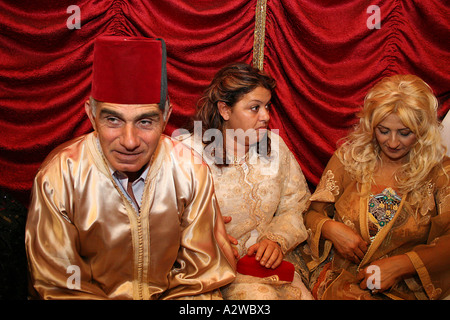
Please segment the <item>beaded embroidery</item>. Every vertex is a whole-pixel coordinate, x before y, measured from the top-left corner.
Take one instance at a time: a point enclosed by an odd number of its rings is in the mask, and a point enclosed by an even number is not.
[[[375,237],[379,230],[392,220],[396,213],[398,209],[401,199],[397,194],[392,188],[385,188],[382,193],[375,195],[371,195],[369,202],[368,210],[371,215],[374,219],[369,216],[371,218],[369,222],[369,232],[371,240]]]

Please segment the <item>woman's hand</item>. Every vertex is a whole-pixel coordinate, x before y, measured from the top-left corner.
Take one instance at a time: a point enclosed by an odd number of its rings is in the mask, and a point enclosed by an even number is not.
[[[400,255],[378,260],[371,263],[371,265],[359,271],[357,279],[361,281],[360,286],[363,290],[368,288],[368,279],[371,283],[369,289],[375,290],[381,292],[387,290],[403,278],[413,275],[416,271],[411,261],[407,255]],[[368,272],[368,268],[372,266],[370,272]],[[377,266],[376,270],[373,266]]]
[[[340,255],[349,260],[357,264],[362,260],[368,248],[368,244],[363,240],[361,236],[352,229],[343,223],[333,220],[329,220],[323,224],[322,229],[322,236],[326,239],[332,241],[334,247]]]
[[[251,256],[251,255],[255,254],[255,259],[260,262],[261,265],[265,267],[274,269],[280,265],[284,257],[281,248],[277,243],[267,239],[263,239],[263,240],[249,247],[247,254]]]

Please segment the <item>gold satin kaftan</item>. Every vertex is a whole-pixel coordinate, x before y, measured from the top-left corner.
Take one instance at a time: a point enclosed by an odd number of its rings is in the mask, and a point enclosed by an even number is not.
[[[395,189],[395,186],[372,186],[368,184],[358,185],[345,171],[344,167],[336,155],[333,155],[324,171],[322,178],[315,192],[312,196],[310,208],[305,215],[306,227],[312,232],[306,252],[311,255],[307,265],[311,271],[311,289],[318,298],[327,299],[439,299],[448,295],[450,287],[450,182],[444,175],[432,177],[428,185],[426,199],[417,206],[410,206],[410,195],[400,195],[402,199],[394,216],[390,222],[380,229],[372,242],[369,234],[370,218],[368,212],[370,193],[376,194],[377,190],[389,187]],[[356,275],[359,268],[364,268],[376,260],[405,253],[411,260],[418,273],[414,276],[400,281],[387,292],[371,295],[369,290],[360,290]],[[323,223],[330,219],[342,222],[360,234],[365,241],[370,244],[368,250],[359,266],[343,258],[337,254],[331,255],[332,242],[320,239]],[[450,159],[443,161],[446,172],[450,175]],[[360,196],[360,191],[368,196]]]
[[[47,299],[170,299],[194,296],[198,298],[220,298],[218,288],[234,280],[234,262],[214,194],[212,177],[206,164],[194,164],[194,155],[191,151],[179,152],[184,146],[163,135],[153,157],[147,177],[140,212],[136,211],[113,179],[109,168],[97,144],[94,132],[60,146],[46,158],[35,179],[26,228],[26,245],[32,284],[40,298]],[[79,276],[79,287],[76,281],[77,271]]]

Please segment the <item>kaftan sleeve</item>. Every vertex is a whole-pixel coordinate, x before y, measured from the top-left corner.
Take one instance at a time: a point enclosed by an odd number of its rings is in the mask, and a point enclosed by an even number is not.
[[[307,239],[307,232],[303,220],[303,215],[309,204],[310,192],[300,166],[293,155],[286,146],[282,145],[280,149],[281,164],[279,169],[282,173],[282,188],[278,206],[273,218],[268,227],[260,236],[258,241],[264,238],[277,242],[281,247],[284,254],[296,247],[299,244]]]
[[[323,224],[327,221],[333,219],[335,209],[334,205],[341,195],[343,191],[343,183],[345,172],[344,168],[342,164],[335,154],[334,154],[329,161],[324,171],[320,181],[315,191],[310,199],[311,203],[309,208],[304,217],[306,227],[311,234],[308,239],[308,243],[313,261],[315,261],[314,265],[324,260],[328,254],[332,244],[327,240],[325,242],[321,240],[321,232]]]
[[[219,288],[233,281],[235,277],[235,261],[231,246],[227,237],[224,224],[214,192],[214,186],[211,173],[205,163],[202,167],[201,172],[196,174],[197,183],[194,184],[192,201],[185,208],[181,218],[181,226],[182,230],[180,240],[181,241],[176,266],[169,274],[169,286],[162,299],[221,299]],[[206,179],[198,178],[203,175],[207,175]]]
[[[427,244],[417,246],[410,252],[406,253],[411,260],[416,270],[425,291],[430,299],[435,299],[444,298],[450,294],[450,221],[450,185],[448,177],[442,176],[438,180],[435,195],[435,200],[437,208],[437,215],[431,219],[431,226]],[[450,177],[450,160],[446,160],[445,170]]]
[[[68,214],[71,205],[62,199],[70,195],[70,190],[63,190],[64,186],[61,179],[51,179],[58,176],[56,172],[50,177],[39,172],[35,179],[32,191],[32,200],[30,205],[27,219],[25,240],[31,283],[35,291],[33,295],[40,299],[107,299],[105,293],[97,286],[87,281],[91,277],[89,265],[83,260],[79,253],[80,244],[77,231]],[[63,192],[67,196],[62,196]]]

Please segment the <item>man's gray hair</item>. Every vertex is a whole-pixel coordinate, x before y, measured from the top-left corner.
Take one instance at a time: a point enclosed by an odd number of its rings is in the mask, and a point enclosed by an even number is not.
[[[91,110],[92,110],[92,114],[95,119],[96,114],[97,100],[95,100],[91,95],[89,99]]]

